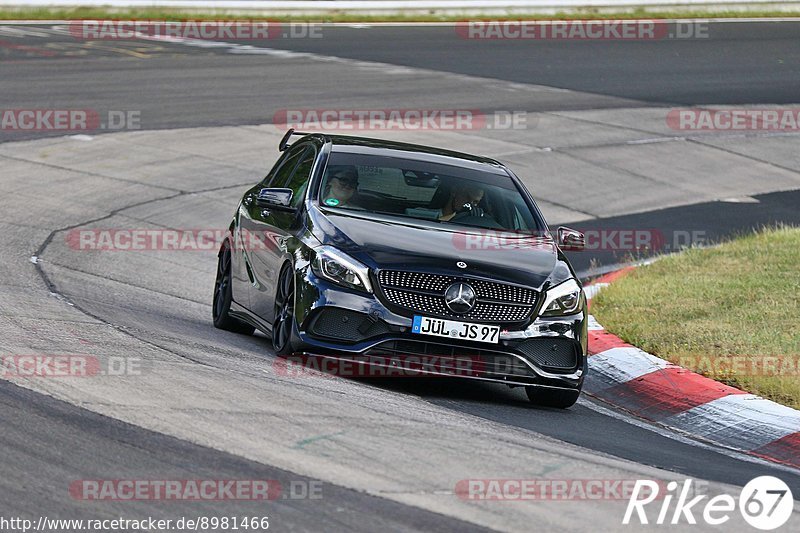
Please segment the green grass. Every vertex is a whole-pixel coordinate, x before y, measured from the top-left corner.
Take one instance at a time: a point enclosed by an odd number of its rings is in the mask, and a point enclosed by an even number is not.
[[[760,231],[711,248],[689,250],[662,258],[650,265],[638,268],[599,293],[592,303],[592,311],[602,325],[626,341],[644,350],[718,380],[793,407],[800,408],[800,228],[779,227]]]
[[[652,19],[697,18],[798,17],[800,12],[759,10],[749,11],[708,11],[698,10],[652,11],[637,9],[612,13],[600,13],[593,9],[579,10],[551,15],[533,13],[526,15],[517,14],[484,16],[429,13],[416,13],[369,15],[341,12],[334,12],[322,15],[273,15],[258,13],[170,9],[166,8],[115,8],[107,7],[45,8],[0,8],[0,20],[70,20],[93,19],[140,20],[263,20],[305,22],[444,22],[483,19],[490,20],[527,20]]]

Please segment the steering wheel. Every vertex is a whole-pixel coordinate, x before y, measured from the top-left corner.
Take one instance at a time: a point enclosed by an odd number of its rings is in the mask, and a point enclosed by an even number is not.
[[[484,210],[479,207],[470,205],[470,204],[465,204],[465,208],[468,205],[470,206],[464,209],[464,210],[459,212],[450,219],[450,221],[454,221],[468,217],[482,217],[486,216]]]

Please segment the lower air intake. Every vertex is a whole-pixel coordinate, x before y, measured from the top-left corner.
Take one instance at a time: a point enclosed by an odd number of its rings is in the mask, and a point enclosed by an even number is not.
[[[522,342],[515,350],[522,354],[538,366],[547,370],[562,371],[573,370],[577,366],[578,360],[578,356],[575,342],[570,340],[554,338],[555,339],[530,339]]]
[[[355,342],[389,332],[389,327],[382,321],[374,321],[365,314],[345,309],[333,307],[328,307],[319,312],[313,320],[310,327],[310,331],[314,336],[350,342]]]

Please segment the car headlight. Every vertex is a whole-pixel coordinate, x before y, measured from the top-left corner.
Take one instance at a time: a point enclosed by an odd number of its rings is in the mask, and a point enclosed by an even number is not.
[[[311,266],[314,274],[335,283],[346,287],[371,293],[373,292],[369,279],[368,270],[366,266],[337,249],[330,246],[323,246],[314,250],[316,254]]]
[[[542,316],[555,316],[568,315],[577,312],[581,302],[581,296],[582,290],[575,279],[570,279],[546,291],[546,298],[543,307]]]

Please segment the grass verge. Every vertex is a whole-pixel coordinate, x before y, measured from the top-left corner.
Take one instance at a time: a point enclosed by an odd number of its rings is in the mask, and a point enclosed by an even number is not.
[[[800,408],[800,228],[779,227],[760,231],[711,248],[689,250],[665,257],[648,266],[638,268],[600,292],[592,302],[592,312],[603,326],[626,341],[648,352],[712,378],[792,407]]]
[[[79,20],[83,19],[98,20],[110,19],[117,20],[262,20],[302,22],[341,22],[345,23],[368,22],[450,22],[481,19],[490,20],[589,20],[604,19],[615,20],[632,19],[739,18],[761,18],[800,17],[800,11],[777,11],[763,10],[741,11],[710,11],[696,10],[652,11],[640,9],[611,13],[602,13],[589,9],[547,15],[535,13],[528,14],[490,15],[485,16],[429,13],[392,13],[372,15],[342,12],[322,14],[273,15],[255,12],[200,11],[163,8],[123,8],[89,7],[61,8],[20,8],[0,8],[0,20]]]

